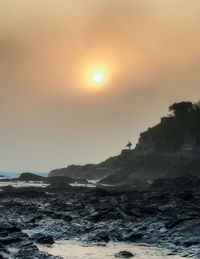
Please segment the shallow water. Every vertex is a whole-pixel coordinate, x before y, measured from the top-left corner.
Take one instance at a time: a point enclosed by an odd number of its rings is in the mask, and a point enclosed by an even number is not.
[[[166,258],[175,259],[180,259],[184,257],[175,255],[171,255],[169,250],[143,245],[135,245],[128,243],[116,243],[110,242],[105,246],[89,245],[76,241],[69,241],[57,241],[54,245],[50,246],[38,245],[38,248],[43,251],[55,256],[60,256],[66,259],[97,259],[112,258],[116,258],[114,255],[119,252],[125,250],[130,252],[134,254],[134,259],[168,259]]]
[[[10,186],[8,185],[15,187],[15,188],[28,187],[46,187],[50,184],[43,183],[42,181],[31,181],[27,182],[23,181],[12,181],[6,182],[6,179],[4,182],[0,182],[0,188],[4,186]]]
[[[96,187],[96,185],[91,183],[85,184],[83,184],[75,182],[75,183],[68,184],[71,186],[76,187],[87,187],[92,188]]]
[[[88,181],[87,179],[88,183],[96,184],[102,179],[98,179],[92,180],[94,179],[88,179]]]
[[[0,180],[4,180],[1,182],[0,183],[0,188],[4,186],[9,186],[9,185],[16,188],[29,187],[46,187],[50,185],[41,181],[6,181],[6,179],[4,178],[0,178]],[[92,183],[89,183],[85,184],[74,182],[76,183],[70,183],[69,185],[73,187],[84,187],[93,188],[97,187],[97,185]],[[101,186],[111,186],[109,185],[104,185],[104,184]]]

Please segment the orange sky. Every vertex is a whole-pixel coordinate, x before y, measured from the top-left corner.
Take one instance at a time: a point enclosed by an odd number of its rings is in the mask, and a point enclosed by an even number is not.
[[[140,132],[160,121],[160,117],[166,114],[168,106],[174,101],[187,100],[196,101],[200,99],[200,0],[169,0],[165,1],[155,0],[59,0],[1,0],[0,5],[0,116],[1,123],[0,132],[0,171],[45,171],[75,163],[81,164],[101,161],[109,156],[118,154],[128,140],[136,143]],[[105,75],[103,83],[98,89],[94,88],[87,76],[98,67]]]

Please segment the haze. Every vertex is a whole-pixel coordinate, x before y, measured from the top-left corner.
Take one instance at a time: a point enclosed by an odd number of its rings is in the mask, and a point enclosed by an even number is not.
[[[200,0],[169,0],[165,1],[155,0],[59,0],[0,0],[0,100],[0,171],[46,171],[72,164],[96,163],[119,153],[129,141],[136,143],[141,132],[159,122],[161,116],[166,115],[170,104],[176,101],[188,100],[195,101],[200,100]],[[96,90],[89,86],[87,79],[87,72],[99,67],[106,72],[107,78],[102,87]]]

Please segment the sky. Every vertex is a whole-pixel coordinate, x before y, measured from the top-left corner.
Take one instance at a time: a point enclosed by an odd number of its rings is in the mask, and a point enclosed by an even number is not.
[[[0,0],[0,155],[0,171],[34,172],[39,171],[47,171],[73,164],[97,163],[111,156],[118,155],[128,142],[137,143],[140,133],[159,122],[161,117],[167,115],[169,105],[178,101],[200,101],[200,0],[81,0]],[[93,76],[99,72],[102,76],[102,81],[98,83],[94,82]]]

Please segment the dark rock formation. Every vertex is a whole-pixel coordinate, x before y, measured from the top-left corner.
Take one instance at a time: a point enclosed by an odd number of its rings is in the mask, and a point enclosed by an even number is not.
[[[20,181],[42,181],[46,180],[46,177],[43,177],[32,173],[26,172],[27,173],[22,173],[18,179]]]
[[[71,165],[66,168],[57,169],[53,170],[49,173],[49,177],[56,176],[68,176],[72,178],[79,179],[98,179],[103,177],[104,176],[108,175],[111,169],[112,168],[105,168],[107,167],[100,165],[102,164],[96,165],[92,164],[88,164],[83,166],[75,165]]]
[[[116,258],[131,258],[135,256],[130,252],[128,251],[122,251],[116,254],[115,255]]]
[[[20,228],[16,227],[14,223],[10,222],[10,223],[6,222],[1,219],[0,236],[0,258],[6,259],[6,258],[10,259],[11,258],[22,259],[33,258],[48,259],[46,258],[54,259],[58,258],[39,251],[35,244],[29,239],[28,235],[22,232]]]
[[[109,184],[133,184],[136,186],[145,186],[149,181],[153,181],[158,178],[173,177],[188,175],[200,176],[200,105],[187,102],[183,102],[170,106],[170,111],[175,112],[168,117],[162,118],[159,124],[149,129],[141,134],[137,146],[132,150],[123,150],[120,156],[112,157],[103,162],[96,165],[90,164],[83,166],[78,166],[72,165],[65,168],[54,170],[49,173],[49,177],[56,176],[69,176],[73,178],[92,179],[101,179],[100,183]]]
[[[54,241],[53,237],[49,235],[45,235],[41,233],[37,234],[33,237],[35,243],[42,244],[46,244],[51,245],[55,242]]]

